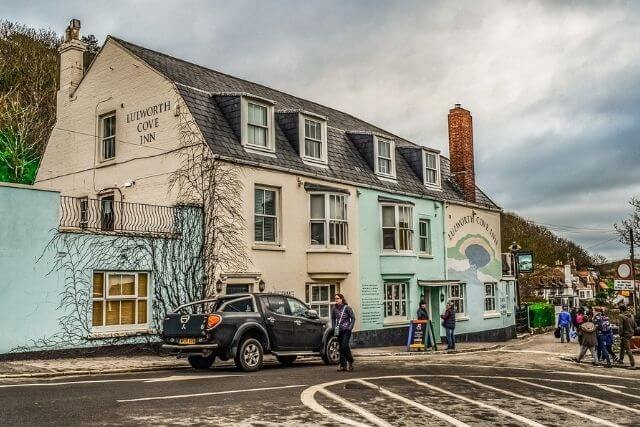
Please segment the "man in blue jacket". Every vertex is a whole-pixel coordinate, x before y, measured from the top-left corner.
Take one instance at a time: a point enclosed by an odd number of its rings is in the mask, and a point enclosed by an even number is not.
[[[571,314],[567,310],[567,306],[563,304],[561,311],[558,316],[558,327],[560,328],[561,336],[561,342],[565,344],[565,336],[566,338],[566,342],[569,343],[570,339],[569,335],[571,322]]]

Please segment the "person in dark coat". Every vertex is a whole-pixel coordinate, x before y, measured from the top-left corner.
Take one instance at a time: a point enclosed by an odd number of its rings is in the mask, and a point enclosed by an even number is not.
[[[456,313],[452,303],[448,301],[444,314],[441,315],[442,323],[446,331],[446,336],[448,347],[444,350],[451,350],[455,349],[455,334],[454,334],[456,319]]]
[[[347,303],[342,293],[335,294],[335,305],[331,314],[331,319],[333,328],[337,333],[337,338],[339,346],[340,356],[340,366],[338,371],[353,371],[353,367],[354,359],[351,352],[350,345],[350,341],[352,330],[355,324],[355,315],[352,309]]]
[[[430,319],[426,304],[424,301],[420,301],[419,307],[417,310],[416,316],[417,320],[423,320],[427,321],[426,328],[430,328],[429,323]],[[432,344],[431,335],[427,334],[427,345],[426,343],[427,348],[431,348]]]
[[[633,315],[627,311],[626,305],[620,305],[619,332],[620,338],[621,340],[618,364],[622,365],[624,362],[624,357],[626,353],[629,357],[631,369],[635,369],[635,361],[630,348],[630,341],[634,334],[637,326]]]

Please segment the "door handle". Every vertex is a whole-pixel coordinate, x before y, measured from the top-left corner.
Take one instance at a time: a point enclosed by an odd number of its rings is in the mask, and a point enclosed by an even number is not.
[[[295,320],[294,323],[298,326],[300,326],[302,322],[299,320]]]
[[[275,323],[275,318],[271,317],[268,317],[266,320],[270,323],[272,324]]]

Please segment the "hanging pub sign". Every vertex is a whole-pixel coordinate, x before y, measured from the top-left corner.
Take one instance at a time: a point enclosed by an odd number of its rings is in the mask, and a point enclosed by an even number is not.
[[[533,252],[529,251],[525,251],[516,253],[516,258],[517,268],[519,273],[532,273],[534,270]]]
[[[436,350],[433,329],[431,322],[427,320],[412,320],[410,324],[407,345],[407,351],[424,351],[433,344],[434,351]]]

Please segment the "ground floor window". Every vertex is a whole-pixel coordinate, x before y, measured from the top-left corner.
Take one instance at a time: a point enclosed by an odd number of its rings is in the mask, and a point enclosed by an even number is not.
[[[144,325],[148,323],[148,306],[149,272],[93,272],[93,290],[92,294],[93,300],[92,325],[96,327],[134,325]]]
[[[452,303],[455,310],[457,314],[462,314],[466,313],[465,298],[465,284],[455,284],[448,287],[448,300]]]
[[[385,283],[384,286],[385,295],[384,304],[385,310],[384,312],[385,318],[401,318],[406,319],[407,315],[407,283]]]
[[[321,318],[329,318],[332,310],[335,305],[334,300],[334,296],[338,290],[336,284],[308,284],[306,287],[306,302],[312,310],[316,310]]]
[[[496,295],[497,283],[484,283],[485,288],[484,311],[487,312],[496,312]]]

